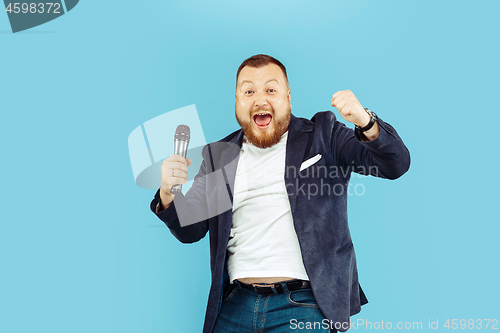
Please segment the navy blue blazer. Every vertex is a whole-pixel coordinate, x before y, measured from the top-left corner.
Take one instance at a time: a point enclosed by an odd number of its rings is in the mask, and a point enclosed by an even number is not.
[[[326,318],[343,326],[338,330],[344,332],[348,327],[349,317],[359,312],[362,305],[368,302],[359,284],[355,253],[348,226],[347,209],[347,196],[349,179],[352,172],[394,180],[406,172],[410,165],[409,151],[393,127],[379,118],[380,134],[376,139],[368,142],[361,141],[358,131],[350,129],[337,120],[332,111],[316,113],[311,120],[291,116],[286,148],[285,169],[285,183],[289,198],[294,225],[299,241],[303,262],[311,284],[312,291],[320,309]],[[157,214],[177,239],[184,243],[191,243],[202,239],[209,231],[210,245],[211,283],[203,331],[207,333],[212,332],[222,301],[222,297],[229,285],[227,269],[227,245],[232,224],[232,196],[238,158],[242,144],[243,135],[241,128],[220,141],[206,145],[202,150],[203,161],[192,186],[185,196],[181,194],[176,196],[172,205]],[[321,153],[318,162],[300,171],[301,163]],[[151,209],[155,214],[159,198],[159,189],[151,203]]]

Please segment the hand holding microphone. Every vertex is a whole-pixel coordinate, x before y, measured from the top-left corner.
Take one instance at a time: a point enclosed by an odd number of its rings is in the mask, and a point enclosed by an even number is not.
[[[188,126],[184,125],[179,125],[176,131],[174,141],[174,154],[163,160],[161,168],[161,186],[160,190],[161,206],[162,210],[167,208],[173,200],[176,194],[181,193],[181,186],[187,182],[187,176],[188,168],[191,163],[190,159],[186,158],[188,143],[189,145],[190,130]]]

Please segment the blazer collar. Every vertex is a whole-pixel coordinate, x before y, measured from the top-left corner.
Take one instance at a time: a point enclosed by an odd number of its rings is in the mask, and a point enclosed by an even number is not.
[[[291,114],[286,149],[286,166],[293,166],[298,168],[302,162],[305,152],[309,135],[303,135],[306,133],[312,132],[314,128],[314,124],[309,120],[302,118],[298,118]],[[222,152],[221,159],[221,166],[231,166],[230,168],[226,168],[226,171],[230,171],[227,169],[237,168],[233,161],[239,158],[239,151],[241,150],[243,139],[243,132],[240,128],[228,142],[228,147]],[[228,179],[230,184],[234,183],[234,178]]]

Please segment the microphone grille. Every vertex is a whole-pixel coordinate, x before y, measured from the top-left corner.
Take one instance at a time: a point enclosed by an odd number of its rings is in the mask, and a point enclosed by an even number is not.
[[[190,130],[189,126],[185,125],[178,125],[175,135],[175,140],[189,141],[190,137]]]

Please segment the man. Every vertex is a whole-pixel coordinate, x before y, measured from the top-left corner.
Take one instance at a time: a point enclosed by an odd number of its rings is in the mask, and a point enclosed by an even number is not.
[[[409,152],[394,129],[361,104],[351,91],[339,91],[332,96],[331,105],[337,108],[342,117],[356,126],[354,131],[337,121],[332,112],[319,112],[310,120],[291,115],[291,98],[285,66],[268,55],[256,55],[245,60],[238,69],[235,97],[235,115],[242,128],[214,144],[207,145],[203,151],[203,163],[187,195],[172,195],[169,190],[173,185],[186,183],[188,167],[192,161],[174,154],[162,162],[161,187],[151,203],[151,208],[181,242],[189,243],[199,241],[209,230],[212,279],[203,332],[290,332],[296,329],[302,332],[347,331],[350,316],[358,313],[367,300],[358,282],[356,260],[347,222],[347,195],[351,171],[395,180],[408,170],[410,163]],[[229,197],[231,206],[224,206],[224,197]],[[220,174],[215,181],[209,176]]]

